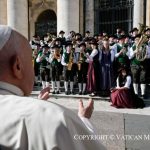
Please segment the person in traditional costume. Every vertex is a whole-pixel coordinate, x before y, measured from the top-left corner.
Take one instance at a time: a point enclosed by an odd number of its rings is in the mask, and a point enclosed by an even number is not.
[[[65,33],[62,29],[59,33],[58,37],[60,40],[62,45],[65,45],[66,39],[64,35],[65,35]]]
[[[87,30],[85,33],[85,38],[87,38],[92,37],[90,35],[90,31]]]
[[[73,88],[74,84],[74,65],[76,62],[75,54],[74,53],[73,49],[73,45],[71,41],[68,41],[66,44],[66,50],[63,54],[62,56],[61,63],[63,65],[64,81],[65,93],[66,95],[70,94],[74,94]],[[69,93],[68,87],[68,83],[70,80],[70,91]]]
[[[98,45],[96,41],[94,40],[90,42],[92,50],[91,55],[90,53],[90,56],[88,52],[86,56],[87,57],[87,61],[89,64],[88,69],[88,73],[87,77],[88,75],[87,84],[87,91],[92,95],[90,96],[94,96],[98,94],[100,90],[100,73],[99,64],[100,66],[99,59],[99,54]]]
[[[116,43],[115,44],[114,37],[116,36],[112,35],[109,35],[109,45],[112,49],[113,47]]]
[[[78,52],[76,52],[77,66],[77,71],[78,69],[77,73],[78,81],[79,95],[83,95],[81,94],[85,95],[86,93],[86,87],[87,79],[88,63],[85,61],[87,60],[86,53],[86,44],[83,42],[82,41],[79,45],[80,51]]]
[[[38,84],[38,77],[40,70],[40,66],[38,62],[36,62],[36,58],[37,59],[40,48],[40,44],[35,44],[35,45],[32,56],[33,58],[33,62],[35,77],[35,81],[34,85],[37,86]]]
[[[133,46],[130,49],[129,53],[129,57],[131,61],[131,71],[133,79],[133,85],[135,94],[138,95],[140,94],[139,91],[139,83],[140,85],[141,91],[141,96],[142,98],[146,98],[146,75],[148,68],[147,64],[147,60],[150,59],[150,48],[145,44],[147,43],[142,43],[139,48],[141,48],[144,52],[144,48],[146,52],[144,57],[142,58],[145,58],[141,60],[137,59],[137,58],[139,51],[137,48],[137,46],[139,42],[141,35],[137,35],[135,38],[135,42]]]
[[[121,32],[122,32],[121,28],[117,28],[116,31],[115,36],[117,36],[119,38],[121,36]]]
[[[146,81],[149,86],[150,84],[150,69],[147,70]],[[148,36],[147,48],[150,49],[150,36]],[[147,66],[150,66],[150,59],[147,59]],[[149,32],[150,32],[150,31],[149,30]]]
[[[54,42],[54,45],[57,45],[59,47],[61,56],[63,55],[64,49],[64,45],[61,45],[64,43],[61,43],[61,39],[60,38],[56,38]],[[63,71],[63,66],[64,65],[60,64],[60,71],[59,72],[62,77]]]
[[[44,90],[44,88],[49,86],[50,78],[50,68],[49,57],[50,53],[49,51],[49,47],[46,43],[42,48],[42,50],[38,55],[37,60],[36,58],[37,63],[40,63],[40,73],[42,81],[42,87]]]
[[[144,107],[144,103],[142,99],[139,98],[135,95],[133,90],[132,89],[132,81],[131,76],[128,72],[128,69],[126,68],[120,68],[119,72],[119,76],[117,78],[117,84],[116,88],[111,90],[111,98],[112,106],[116,107],[117,108],[142,108]]]
[[[60,83],[61,67],[61,60],[60,47],[58,45],[54,45],[52,48],[51,46],[52,52],[49,57],[49,61],[51,66],[51,80],[52,90],[52,94],[59,94],[60,92]],[[55,85],[57,86],[57,90],[55,92]]]
[[[66,41],[71,41],[75,40],[75,33],[76,35],[75,31],[70,31],[66,38]]]
[[[95,130],[89,120],[88,120],[91,116],[93,109],[93,102],[94,101],[90,100],[88,106],[85,108],[82,101],[79,102],[79,112],[78,116],[72,111],[54,103],[36,99],[31,97],[26,97],[30,95],[33,88],[34,80],[34,72],[32,64],[32,50],[27,39],[20,34],[16,31],[7,26],[0,25],[0,80],[0,118],[1,122],[0,129],[0,150],[12,150],[16,149],[23,150],[54,150],[58,149],[65,150],[96,150],[100,149],[103,150],[107,150],[99,141],[95,140],[90,141],[86,139],[84,140],[78,140],[76,135],[90,135],[95,136],[96,134]],[[50,93],[40,93],[42,97],[46,94]]]
[[[139,29],[136,27],[134,27],[131,31],[131,39],[134,44],[134,40],[136,36],[137,37],[139,33]]]
[[[90,43],[91,39],[90,38],[86,38],[82,41],[85,42],[86,46],[86,53],[88,53],[90,55],[92,51],[92,49]]]
[[[31,48],[34,49],[35,44],[40,44],[40,37],[38,35],[34,35],[32,38],[32,40],[30,42]]]
[[[130,61],[128,55],[129,55],[128,51],[128,47],[125,43],[125,39],[126,37],[125,35],[121,35],[118,39],[118,43],[115,43],[117,44],[113,47],[115,54],[115,60],[114,64],[115,68],[114,72],[115,74],[115,78],[117,78],[118,74],[117,70],[118,71],[121,67],[130,67]]]
[[[99,61],[100,61],[100,65],[99,69],[102,71],[100,71],[101,73],[101,77],[100,75],[101,79],[100,82],[101,82],[100,86],[101,92],[100,92],[102,96],[108,96],[110,94],[110,90],[114,85],[113,86],[114,81],[113,68],[113,64],[115,57],[115,55],[113,49],[110,48],[108,39],[104,39],[103,42],[103,46],[100,52]]]

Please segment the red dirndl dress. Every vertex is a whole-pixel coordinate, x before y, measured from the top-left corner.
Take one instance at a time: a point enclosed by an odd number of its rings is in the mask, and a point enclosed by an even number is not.
[[[133,92],[129,89],[118,89],[114,90],[111,94],[111,98],[112,106],[116,107],[117,108],[136,108],[135,99],[134,93],[131,93]]]

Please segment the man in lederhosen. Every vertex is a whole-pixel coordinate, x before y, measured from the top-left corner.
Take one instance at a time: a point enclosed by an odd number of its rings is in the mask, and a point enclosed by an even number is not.
[[[65,33],[62,29],[59,33],[58,37],[59,37],[62,45],[65,45],[66,39],[64,36]]]
[[[39,64],[40,62],[40,73],[42,81],[42,87],[44,90],[44,88],[49,86],[50,78],[50,68],[49,57],[50,53],[49,51],[49,47],[46,43],[42,48],[42,49],[41,53],[40,51],[36,60]]]
[[[61,64],[61,60],[60,47],[57,45],[53,45],[55,46],[51,47],[52,53],[50,54],[49,61],[51,65],[51,78],[52,82],[51,80],[52,86],[52,94],[59,94],[60,92],[60,70],[61,72],[60,68]],[[57,90],[55,93],[55,85],[57,85]]]
[[[66,51],[63,53],[61,63],[63,65],[64,77],[64,78],[65,94],[67,95],[69,94],[68,87],[68,83],[70,79],[70,93],[73,94],[74,94],[73,87],[74,83],[73,85],[74,81],[73,83],[74,79],[74,69],[73,64],[76,63],[75,54],[74,56],[73,46],[71,41],[67,41],[69,42],[66,42]]]
[[[80,52],[76,52],[77,64],[77,69],[78,79],[79,95],[83,95],[81,94],[85,95],[86,93],[86,87],[87,79],[88,63],[85,61],[87,60],[86,53],[86,44],[83,42],[82,42],[79,44]]]
[[[114,69],[115,73],[115,79],[118,75],[118,70],[122,67],[129,67],[130,65],[130,61],[128,57],[128,47],[125,43],[125,37],[126,39],[125,35],[121,35],[118,39],[118,43],[115,45],[113,49],[114,49],[115,57],[115,63],[114,61],[115,65],[115,71]]]
[[[38,84],[38,78],[40,70],[39,62],[38,64],[36,61],[36,60],[38,56],[38,54],[40,50],[40,44],[36,43],[34,46],[33,52],[32,53],[33,61],[34,71],[35,77],[35,81],[34,86],[37,86]]]
[[[147,52],[144,60],[140,61],[138,60],[136,56],[138,52],[137,47],[138,41],[139,43],[140,37],[142,35],[137,35],[135,38],[135,42],[133,46],[130,49],[129,53],[129,57],[131,60],[131,71],[133,79],[133,86],[135,94],[138,95],[139,93],[138,89],[138,85],[140,84],[141,92],[141,96],[142,98],[146,98],[145,92],[146,88],[146,78],[147,68],[148,70],[146,60],[150,58],[150,50],[146,44],[147,43],[142,43],[140,46],[140,47],[143,51],[145,48]]]

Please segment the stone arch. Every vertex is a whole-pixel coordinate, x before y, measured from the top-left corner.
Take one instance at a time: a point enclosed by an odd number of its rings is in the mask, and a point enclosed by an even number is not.
[[[44,11],[38,16],[38,17],[35,23],[35,33],[41,37],[43,36],[47,33],[53,34],[56,35],[57,33],[57,18],[56,13],[52,10],[48,9]]]
[[[29,6],[29,24],[30,28],[29,29],[30,35],[30,39],[32,39],[32,37],[35,33],[35,22],[36,22],[38,18],[41,13],[47,10],[51,10],[55,12],[56,16],[57,14],[57,0],[50,0],[52,1],[47,1],[47,3],[43,6],[38,6],[36,1],[33,2],[35,3],[31,3],[33,4]]]
[[[36,21],[40,15],[41,14],[44,12],[48,10],[50,10],[54,12],[56,15],[56,10],[50,7],[45,7],[47,8],[39,8],[38,10],[34,10],[36,11],[32,13],[34,13],[33,17],[34,21]]]
[[[56,19],[56,15],[54,11],[49,9],[48,9],[44,11],[38,16],[38,17],[36,21],[36,22],[43,21],[46,19],[53,19],[52,20]],[[48,17],[49,18],[47,18],[47,17]]]

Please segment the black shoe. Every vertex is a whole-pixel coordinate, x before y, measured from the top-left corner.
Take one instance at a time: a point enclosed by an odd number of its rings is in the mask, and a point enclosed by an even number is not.
[[[74,91],[71,91],[70,94],[74,95],[75,94]]]
[[[87,94],[85,90],[84,92],[83,90],[82,95],[86,95]]]
[[[60,92],[58,91],[56,91],[56,94],[60,94]]]
[[[52,94],[56,94],[54,90],[52,93]]]
[[[69,92],[67,91],[65,91],[65,95],[69,95]]]
[[[34,86],[38,86],[38,83],[34,83]]]
[[[145,94],[143,95],[141,95],[141,97],[142,99],[146,99],[147,98]]]
[[[80,90],[79,95],[82,95],[82,91],[81,92]]]

